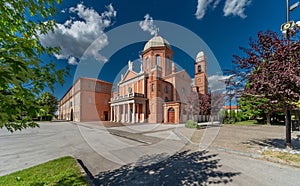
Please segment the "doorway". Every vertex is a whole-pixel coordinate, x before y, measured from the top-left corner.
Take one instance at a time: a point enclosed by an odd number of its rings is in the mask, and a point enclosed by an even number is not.
[[[73,121],[73,109],[71,109],[70,117],[70,121]]]
[[[175,123],[175,112],[174,107],[173,109],[172,107],[168,109],[168,123]]]
[[[104,111],[104,121],[108,121],[109,120],[109,116],[108,111]]]

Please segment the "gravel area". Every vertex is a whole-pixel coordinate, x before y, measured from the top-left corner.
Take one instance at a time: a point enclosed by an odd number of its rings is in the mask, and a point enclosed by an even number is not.
[[[262,149],[269,148],[274,148],[285,149],[285,126],[262,126],[258,125],[252,126],[246,126],[226,125],[222,125],[219,130],[215,138],[211,144],[211,146],[230,149],[244,152],[255,153],[261,153]],[[195,143],[200,143],[207,129],[202,129],[194,131],[191,141]],[[300,134],[293,133],[292,137],[293,137],[292,143],[293,143],[295,150],[300,150],[300,142],[299,138]]]

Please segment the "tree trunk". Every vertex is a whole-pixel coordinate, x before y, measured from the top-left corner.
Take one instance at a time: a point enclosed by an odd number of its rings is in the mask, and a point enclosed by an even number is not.
[[[267,125],[271,125],[271,112],[267,112],[269,113],[266,113]]]
[[[285,118],[286,134],[286,148],[292,148],[291,137],[291,116],[290,109],[289,111],[287,107],[285,110]]]
[[[298,122],[299,120],[299,113],[298,109],[295,113],[295,118]]]

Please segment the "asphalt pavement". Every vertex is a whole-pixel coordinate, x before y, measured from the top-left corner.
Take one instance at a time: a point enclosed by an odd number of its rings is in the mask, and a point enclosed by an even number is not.
[[[62,156],[70,155],[81,160],[83,164],[94,178],[95,185],[185,185],[183,184],[213,185],[297,185],[300,180],[300,169],[270,162],[230,153],[211,148],[203,149],[189,143],[180,136],[178,132],[194,141],[193,136],[197,131],[183,129],[184,125],[134,125],[119,127],[106,128],[95,124],[60,122],[44,122],[40,124],[40,128],[28,129],[12,133],[0,129],[0,175],[3,175],[36,165]],[[206,136],[212,138],[217,138],[222,135],[222,130],[216,131],[206,132]],[[214,144],[214,141],[207,140],[207,144]]]

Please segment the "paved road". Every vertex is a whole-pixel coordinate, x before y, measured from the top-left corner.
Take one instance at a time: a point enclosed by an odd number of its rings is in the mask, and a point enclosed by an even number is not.
[[[264,161],[213,150],[199,150],[193,146],[185,145],[184,141],[172,132],[176,129],[172,126],[153,125],[145,126],[135,126],[107,129],[103,127],[95,125],[87,125],[83,124],[77,125],[65,122],[58,122],[54,123],[42,123],[39,128],[33,129],[29,129],[11,134],[4,130],[0,130],[0,175],[4,175],[15,171],[36,165],[61,156],[70,155],[82,160],[85,165],[94,176],[98,184],[103,183],[109,183],[119,185],[137,184],[144,185],[148,184],[155,185],[166,185],[200,183],[200,184],[255,185],[298,185],[300,178],[300,169],[280,165]],[[137,139],[136,141],[132,140],[133,137]],[[116,134],[111,136],[110,132]],[[124,138],[124,133],[128,138]]]

